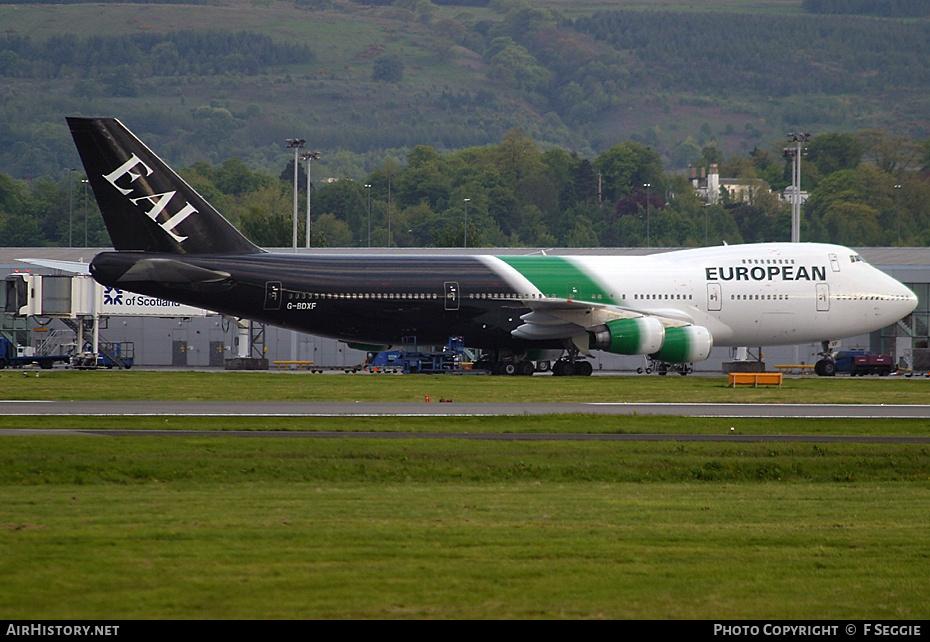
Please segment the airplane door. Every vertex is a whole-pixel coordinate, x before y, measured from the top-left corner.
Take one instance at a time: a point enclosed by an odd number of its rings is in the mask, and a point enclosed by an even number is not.
[[[827,283],[818,283],[816,286],[816,307],[817,311],[829,311],[829,304],[830,298],[829,291],[829,287]]]
[[[840,272],[840,265],[836,253],[831,253],[828,255],[831,266],[833,272]]]
[[[444,303],[445,310],[458,310],[460,306],[460,296],[458,284],[457,282],[444,282],[444,289],[445,294],[444,298],[445,304]]]
[[[722,300],[721,289],[721,285],[718,283],[709,283],[707,286],[707,311],[721,311]]]
[[[282,292],[282,286],[281,282],[273,281],[268,281],[265,286],[264,310],[280,310],[281,306]]]

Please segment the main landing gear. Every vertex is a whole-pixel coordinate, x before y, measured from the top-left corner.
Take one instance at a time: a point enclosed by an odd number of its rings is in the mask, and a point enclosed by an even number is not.
[[[526,359],[524,355],[509,354],[502,351],[492,351],[485,355],[475,362],[473,369],[489,371],[491,375],[529,376],[537,372],[545,372],[551,370],[553,376],[590,376],[593,372],[593,367],[590,361],[579,357],[579,350],[574,345],[566,349],[567,354],[555,361],[541,360],[534,363]]]
[[[593,372],[593,367],[590,361],[579,357],[580,350],[571,342],[569,342],[565,349],[566,354],[552,364],[552,370],[553,376],[590,376]]]
[[[517,355],[507,354],[502,354],[498,351],[493,351],[485,355],[475,362],[473,368],[477,370],[485,370],[494,375],[523,376],[531,376],[537,369],[533,362],[523,359]]]
[[[820,354],[822,358],[817,361],[814,366],[814,372],[819,376],[833,376],[837,373],[837,368],[832,351],[829,345],[830,341],[822,341],[822,350]]]
[[[687,375],[693,372],[693,364],[687,363],[669,363],[659,361],[646,357],[646,363],[645,368],[641,367],[637,368],[637,373],[640,374],[644,373],[649,374],[655,371],[659,376],[664,376],[670,373],[677,373],[683,376]]]
[[[590,376],[593,372],[593,367],[590,361],[584,360],[577,360],[573,361],[569,359],[563,358],[552,364],[552,374],[555,376]]]

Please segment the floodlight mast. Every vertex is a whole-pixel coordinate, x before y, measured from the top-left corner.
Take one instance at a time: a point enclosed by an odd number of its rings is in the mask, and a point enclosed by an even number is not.
[[[783,155],[787,158],[792,158],[792,211],[791,234],[791,242],[795,243],[800,242],[800,208],[801,202],[800,191],[801,177],[800,160],[802,155],[807,150],[802,150],[801,143],[806,142],[810,140],[811,134],[804,132],[790,132],[787,136],[789,142],[795,143],[795,147],[788,147],[783,150]]]
[[[316,151],[309,151],[301,154],[300,159],[307,161],[307,202],[306,225],[306,249],[312,247],[312,226],[311,181],[311,166],[313,160],[319,160],[320,156],[320,152]]]
[[[298,209],[298,161],[299,149],[305,145],[306,140],[301,138],[288,138],[286,141],[286,148],[290,149],[294,149],[294,177],[293,206],[293,222],[292,249],[295,254],[297,250],[297,239],[298,225],[297,221]]]

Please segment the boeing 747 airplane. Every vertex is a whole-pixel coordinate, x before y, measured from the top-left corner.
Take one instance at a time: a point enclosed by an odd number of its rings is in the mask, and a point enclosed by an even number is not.
[[[254,245],[115,118],[68,118],[68,123],[116,251],[97,254],[90,267],[93,278],[104,285],[360,345],[390,347],[414,336],[420,345],[445,344],[450,336],[462,336],[467,346],[485,350],[493,373],[532,374],[540,351],[559,351],[551,371],[558,375],[591,375],[591,364],[581,356],[595,349],[625,355],[646,355],[660,363],[685,364],[707,359],[713,346],[767,346],[822,342],[825,349],[815,371],[826,376],[836,371],[828,346],[832,340],[866,333],[894,323],[914,310],[918,299],[907,287],[865,262],[854,250],[832,244],[768,243],[681,250],[645,256],[520,256],[379,254],[307,255],[269,253]]]

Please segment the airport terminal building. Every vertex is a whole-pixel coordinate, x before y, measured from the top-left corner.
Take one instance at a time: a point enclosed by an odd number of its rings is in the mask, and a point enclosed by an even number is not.
[[[162,301],[130,300],[135,306],[126,306],[123,298],[109,293],[95,330],[104,344],[132,344],[134,366],[151,367],[225,368],[227,359],[247,353],[242,345],[248,335],[250,357],[262,357],[270,363],[281,360],[311,361],[322,368],[347,368],[365,363],[366,352],[353,349],[342,342],[252,323],[247,329],[238,320]],[[0,334],[13,344],[31,350],[81,351],[79,336],[89,321],[82,313],[80,295],[72,295],[72,280],[78,277],[64,269],[56,269],[54,261],[88,263],[102,248],[0,248],[0,274],[6,285],[0,292]],[[866,261],[909,286],[918,296],[918,309],[897,324],[863,336],[843,338],[835,350],[856,348],[893,356],[895,364],[923,372],[930,369],[930,248],[860,248],[856,250]],[[56,314],[18,316],[11,313],[12,281],[24,281],[19,275],[50,277],[42,294]],[[795,346],[747,346],[749,358],[760,358],[768,364],[814,363],[821,348],[818,343]],[[634,371],[646,362],[643,356],[621,356],[597,351],[592,353],[594,371]],[[673,249],[613,248],[544,250],[547,255],[587,254],[637,256]],[[720,372],[724,363],[743,357],[730,348],[714,348],[709,360],[693,364],[695,371]],[[383,254],[384,248],[297,250],[302,253],[357,254]],[[531,249],[468,249],[469,254],[511,255],[540,253]],[[392,253],[433,253],[460,254],[463,250],[451,248],[410,250],[405,248]],[[30,264],[22,259],[39,259],[42,265]]]

